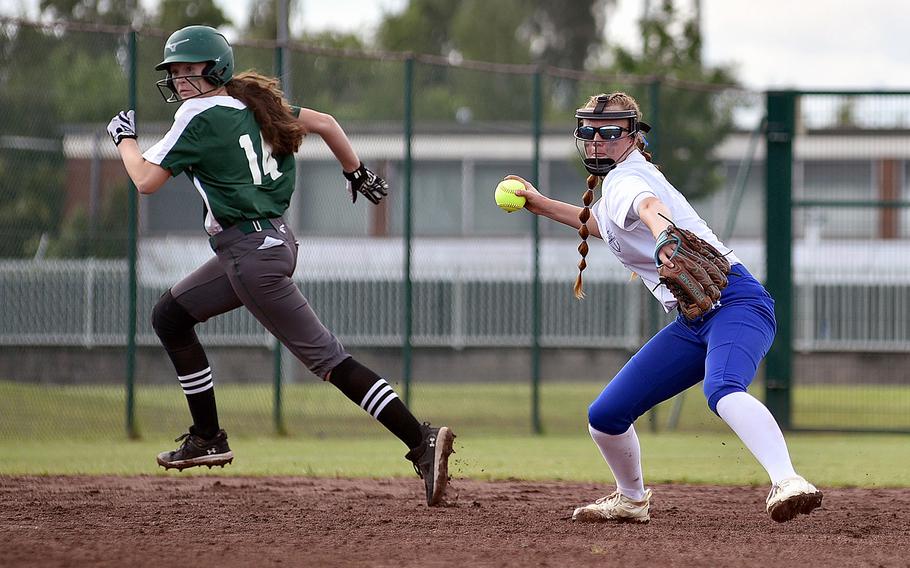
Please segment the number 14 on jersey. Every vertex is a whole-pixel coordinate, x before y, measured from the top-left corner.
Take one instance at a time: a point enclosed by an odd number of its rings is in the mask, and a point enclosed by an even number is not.
[[[271,148],[267,142],[260,136],[261,144],[264,154],[261,161],[261,171],[259,165],[259,161],[251,138],[248,133],[239,137],[238,143],[244,151],[247,158],[254,185],[262,185],[262,175],[268,175],[273,181],[278,179],[283,174],[278,169],[278,164],[271,153]]]

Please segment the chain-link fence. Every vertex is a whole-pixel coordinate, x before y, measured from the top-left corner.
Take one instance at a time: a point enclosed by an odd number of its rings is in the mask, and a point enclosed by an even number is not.
[[[318,313],[352,353],[395,383],[421,418],[448,421],[470,431],[526,432],[540,426],[548,432],[584,430],[586,404],[666,317],[601,243],[593,243],[585,275],[588,298],[580,304],[572,296],[578,242],[573,230],[520,212],[507,215],[492,204],[492,189],[507,172],[535,179],[543,192],[565,201],[580,203],[584,177],[572,139],[573,111],[591,94],[621,89],[635,95],[654,130],[648,138],[657,163],[758,277],[764,275],[764,193],[763,146],[754,143],[765,112],[759,93],[640,77],[603,77],[557,69],[446,61],[435,57],[336,51],[293,44],[281,54],[290,67],[285,89],[293,103],[331,113],[344,127],[362,159],[389,181],[393,192],[380,206],[352,205],[343,188],[340,167],[318,136],[306,140],[297,155],[297,191],[285,218],[302,242],[295,279]],[[4,107],[0,111],[0,229],[4,249],[0,263],[0,430],[3,434],[112,436],[121,433],[128,407],[142,435],[171,435],[183,430],[190,419],[170,365],[147,320],[157,297],[212,255],[202,228],[202,206],[194,188],[184,178],[174,178],[160,191],[139,201],[135,300],[130,295],[128,180],[105,130],[108,119],[130,103],[129,72],[135,62],[135,99],[141,147],[148,148],[169,128],[176,106],[164,104],[154,84],[165,33],[140,31],[132,59],[128,29],[35,25],[3,19],[0,37]],[[370,434],[382,429],[362,411],[278,350],[272,337],[242,308],[198,326],[212,361],[221,417],[234,436],[260,435],[280,430],[303,435]],[[275,43],[237,41],[234,48],[238,68],[270,73],[278,59]],[[673,425],[704,428],[704,403],[689,402]],[[130,310],[137,318],[136,353],[127,355]],[[135,405],[128,405],[125,382],[133,378]],[[805,342],[796,345],[810,357],[821,348]]]
[[[779,350],[780,389],[793,389],[783,397],[792,402],[792,426],[802,428],[894,430],[910,430],[910,384],[904,370],[910,350],[910,284],[910,271],[897,260],[907,247],[910,230],[906,147],[910,128],[910,93],[843,92],[771,93],[775,111],[769,143],[783,153],[768,162],[769,171],[776,169],[770,183],[769,221],[782,229],[772,234],[768,247],[780,249],[778,295],[792,297],[792,328],[782,332],[792,338],[793,352]]]

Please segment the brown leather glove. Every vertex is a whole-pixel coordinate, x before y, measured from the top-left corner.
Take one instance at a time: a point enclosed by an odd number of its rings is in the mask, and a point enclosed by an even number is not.
[[[658,236],[655,251],[655,258],[661,283],[667,287],[679,303],[680,310],[687,319],[694,320],[710,311],[721,295],[721,291],[727,284],[727,276],[730,271],[729,261],[714,247],[690,231],[671,225]],[[668,244],[676,244],[672,258],[672,268],[660,260],[659,251]]]

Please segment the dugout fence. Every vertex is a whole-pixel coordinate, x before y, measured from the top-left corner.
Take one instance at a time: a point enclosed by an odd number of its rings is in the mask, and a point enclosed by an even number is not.
[[[380,207],[352,206],[345,197],[337,164],[318,140],[307,140],[298,152],[298,189],[286,219],[302,243],[295,280],[323,318],[355,355],[385,373],[422,417],[451,422],[467,433],[583,432],[587,404],[632,352],[667,320],[638,281],[630,279],[605,246],[593,245],[585,274],[588,297],[582,304],[572,298],[578,239],[570,229],[536,221],[523,212],[506,215],[492,205],[492,189],[505,173],[523,174],[558,199],[579,203],[584,181],[572,141],[573,111],[589,94],[622,89],[636,96],[654,130],[648,139],[656,161],[714,228],[729,227],[729,241],[757,277],[765,274],[765,183],[778,169],[760,166],[767,149],[750,143],[761,130],[766,105],[761,93],[647,77],[604,76],[536,66],[505,66],[411,54],[363,52],[239,40],[234,42],[238,68],[285,69],[282,83],[292,102],[332,113],[346,129],[362,159],[389,180],[393,190]],[[0,21],[4,110],[0,112],[0,233],[4,249],[0,265],[0,390],[0,431],[7,435],[108,437],[122,432],[166,438],[184,430],[188,419],[184,401],[147,319],[158,295],[212,255],[201,230],[201,206],[194,189],[181,178],[130,208],[134,197],[104,128],[111,115],[135,105],[143,148],[165,133],[175,108],[162,102],[153,83],[165,32],[64,24],[47,25],[4,19]],[[211,352],[220,407],[233,435],[371,435],[383,432],[353,405],[300,367],[244,310],[237,310],[200,326],[200,337]],[[903,301],[899,274],[886,294],[828,279],[820,293],[821,264],[793,263],[793,389],[792,426],[832,427],[828,405],[844,398],[843,390],[817,390],[803,404],[800,382],[833,347],[871,358],[884,343],[898,359],[910,344],[899,323],[846,347],[819,329],[872,329],[862,318],[881,321],[889,301]],[[657,429],[669,415],[680,429],[720,428],[693,395],[684,407],[662,408],[647,419]],[[868,427],[867,416],[881,392],[876,386],[846,379],[837,385],[863,394],[835,412],[849,414],[849,427]],[[894,380],[895,411],[871,425],[887,429],[908,429],[908,384]],[[813,180],[828,170],[807,165],[804,180]],[[847,170],[832,153],[820,161]],[[865,298],[870,310],[856,310],[856,298]],[[836,236],[858,246],[850,233]]]

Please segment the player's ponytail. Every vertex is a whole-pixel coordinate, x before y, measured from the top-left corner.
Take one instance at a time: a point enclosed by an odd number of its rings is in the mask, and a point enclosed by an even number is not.
[[[587,240],[589,233],[587,223],[591,216],[590,207],[594,199],[594,189],[600,179],[594,175],[589,175],[587,179],[587,188],[582,197],[583,207],[578,217],[581,224],[577,232],[581,238],[581,242],[578,247],[578,250],[581,255],[581,259],[578,264],[578,274],[573,288],[574,294],[577,299],[583,299],[585,296],[583,289],[582,272],[586,269],[587,265],[585,259],[589,251]]]
[[[284,156],[294,154],[300,145],[306,132],[302,124],[295,119],[290,107],[281,90],[277,79],[264,76],[251,70],[235,76],[225,87],[229,95],[243,102],[253,113],[265,140],[271,147],[273,156]]]

